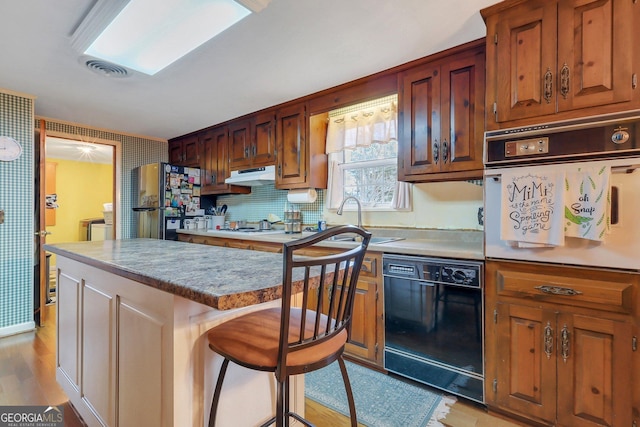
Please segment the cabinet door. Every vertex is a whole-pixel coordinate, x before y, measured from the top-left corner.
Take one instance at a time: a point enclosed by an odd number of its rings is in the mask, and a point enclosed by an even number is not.
[[[197,135],[192,136],[188,137],[183,141],[183,161],[180,163],[184,166],[195,167],[199,167],[200,155],[200,148],[199,139]]]
[[[470,53],[453,58],[441,66],[441,96],[442,100],[441,123],[442,134],[440,147],[441,151],[440,157],[442,171],[455,171],[479,169],[483,169],[482,153],[484,129],[484,94],[485,90],[484,55],[484,48]]]
[[[500,122],[555,113],[556,109],[555,95],[556,61],[557,8],[555,2],[539,0],[532,0],[493,16],[487,21],[487,30],[488,38],[494,37],[495,47],[488,46],[488,60],[494,68],[495,76],[491,76],[489,86],[496,99],[497,107],[496,121]],[[491,57],[494,53],[496,57],[495,63]]]
[[[250,167],[250,153],[251,147],[250,120],[240,120],[229,125],[229,160],[231,169],[234,170]]]
[[[255,117],[252,129],[253,134],[252,138],[253,142],[251,149],[253,166],[264,166],[274,164],[275,140],[275,117],[273,113],[267,113],[265,114],[260,114]]]
[[[304,103],[279,110],[277,114],[276,129],[276,142],[277,146],[276,163],[276,185],[304,184],[306,181],[307,165],[306,122],[305,107]]]
[[[66,271],[65,265],[59,260],[57,282],[57,331],[64,331],[64,334],[58,334],[57,357],[57,370],[63,373],[65,378],[72,384],[74,392],[80,393],[81,374],[81,338],[82,328],[79,315],[82,309],[81,278],[72,276],[70,272]],[[65,386],[65,391],[70,392]]]
[[[632,2],[624,0],[564,0],[559,2],[558,21],[558,111],[562,111],[627,101],[631,100],[632,92],[632,58],[631,49],[635,42],[632,38]]]
[[[400,162],[399,169],[400,174],[406,177],[440,171],[440,129],[441,125],[440,74],[440,67],[427,65],[407,72],[399,76],[400,92],[400,118],[398,156]]]
[[[225,127],[222,127],[204,132],[201,137],[204,153],[203,171],[201,172],[203,184],[201,191],[205,194],[226,187],[224,181],[228,176],[228,129]]]
[[[558,366],[558,425],[587,427],[592,426],[632,426],[632,382],[629,377],[632,364],[631,344],[632,340],[631,325],[623,322],[593,317],[566,314],[560,316],[557,330],[558,344],[557,362]]]
[[[213,131],[209,130],[202,133],[200,137],[203,153],[201,164],[201,191],[203,194],[212,188],[216,180],[217,171],[214,167],[215,165],[216,149],[214,135]]]
[[[251,188],[231,185],[225,183],[225,179],[230,176],[229,163],[229,146],[228,129],[225,125],[208,131],[204,132],[201,138],[204,149],[204,153],[205,161],[200,164],[204,164],[202,173],[203,186],[201,189],[202,194],[206,195],[215,194],[246,194],[251,192]]]
[[[182,163],[183,157],[183,140],[175,140],[170,142],[168,147],[169,151],[169,163],[174,165],[178,165]]]
[[[497,346],[498,367],[496,371],[497,387],[496,402],[499,406],[517,412],[528,417],[533,417],[553,423],[556,417],[556,356],[553,342],[555,331],[556,317],[554,312],[538,308],[511,304],[498,303]]]
[[[376,361],[377,341],[376,316],[377,312],[376,307],[376,296],[378,288],[377,280],[360,277],[358,283],[355,296],[351,329],[349,339],[345,349],[349,354],[374,362]]]

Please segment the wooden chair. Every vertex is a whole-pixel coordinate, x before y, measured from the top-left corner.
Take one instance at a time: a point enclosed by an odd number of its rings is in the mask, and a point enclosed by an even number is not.
[[[230,361],[253,370],[274,372],[277,384],[276,415],[261,426],[268,426],[275,422],[277,427],[289,426],[290,416],[308,426],[313,425],[289,409],[289,377],[317,370],[338,360],[347,395],[352,426],[357,427],[357,419],[352,392],[342,354],[348,338],[358,276],[371,236],[367,231],[355,226],[340,226],[297,240],[285,243],[283,249],[283,285],[281,306],[257,311],[230,320],[208,330],[209,347],[224,358],[214,392],[209,423],[210,427],[215,425],[216,412],[226,371]],[[314,257],[298,255],[300,251],[326,239],[344,238],[345,234],[354,238],[359,244],[335,254]],[[301,292],[301,307],[292,306],[292,296]]]

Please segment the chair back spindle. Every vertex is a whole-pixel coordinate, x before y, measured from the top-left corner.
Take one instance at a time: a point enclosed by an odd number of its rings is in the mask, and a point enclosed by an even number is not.
[[[295,352],[330,339],[344,330],[349,333],[358,277],[371,236],[367,231],[355,226],[339,226],[306,238],[285,243],[283,249],[284,260],[283,267],[283,291],[281,325],[281,331],[289,331],[289,340],[281,339],[279,351],[279,367],[276,371],[276,376],[296,375],[303,372],[285,372],[287,365],[287,357]],[[358,246],[348,248],[338,253],[313,257],[300,255],[300,251],[327,239],[345,234],[355,236],[354,241],[358,242]],[[293,289],[294,275],[302,271],[303,278],[301,289]],[[292,296],[301,291],[301,306],[292,307]],[[310,371],[316,367],[310,366]]]

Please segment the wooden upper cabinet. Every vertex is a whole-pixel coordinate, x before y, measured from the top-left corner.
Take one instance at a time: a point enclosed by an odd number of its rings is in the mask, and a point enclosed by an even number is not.
[[[275,157],[276,171],[276,188],[281,189],[312,188],[327,188],[327,157],[325,153],[327,121],[327,114],[313,115],[307,118],[305,102],[281,108],[276,113],[276,153]]]
[[[277,135],[276,140],[277,147],[276,164],[276,186],[282,186],[304,184],[307,173],[307,165],[305,160],[307,155],[306,130],[306,111],[304,103],[284,108],[278,111],[276,117],[276,131]]]
[[[252,143],[251,154],[253,166],[264,166],[274,164],[275,142],[275,115],[272,111],[267,113],[257,114],[252,121]]]
[[[231,169],[234,170],[265,166],[274,164],[275,140],[275,116],[273,112],[258,113],[253,117],[233,122],[229,125],[230,135],[230,159]]]
[[[200,165],[201,149],[198,136],[199,135],[195,134],[169,141],[169,163],[171,164],[190,167],[199,167]]]
[[[566,0],[558,2],[558,111],[563,111],[587,107],[630,101],[632,97],[632,52],[637,41],[632,30],[632,10],[634,2],[626,0]]]
[[[176,165],[181,163],[183,158],[183,145],[181,140],[175,140],[169,142],[168,146],[169,154],[169,163],[172,164],[176,164]]]
[[[225,183],[225,179],[230,176],[229,163],[229,130],[227,126],[223,126],[202,132],[200,136],[204,152],[203,158],[204,160],[201,164],[201,177],[202,183],[201,194],[205,195],[214,194],[243,193],[243,194],[250,193],[250,187],[246,187],[232,186]]]
[[[231,169],[235,170],[247,168],[251,167],[251,159],[250,155],[251,151],[251,135],[250,120],[240,120],[232,122],[229,126],[229,160]]]
[[[399,139],[399,154],[404,162],[404,178],[414,175],[439,171],[440,143],[440,117],[441,113],[440,90],[441,79],[439,66],[426,66],[404,73],[400,78],[401,93],[399,103],[402,118]]]
[[[556,43],[556,6],[554,2],[542,0],[527,2],[517,8],[508,11],[500,15],[494,32],[489,34],[498,34],[493,36],[498,41],[496,46],[497,62],[496,70],[497,78],[497,115],[500,121],[551,114],[556,110],[553,98],[553,77],[556,72],[556,58],[557,54]],[[488,59],[488,67],[492,64]]]
[[[555,120],[629,109],[638,104],[639,95],[634,93],[634,79],[633,65],[638,59],[639,50],[634,43],[632,27],[640,6],[627,0],[509,0],[482,10],[487,26],[487,111],[487,128],[492,129],[538,122],[540,117],[555,114],[562,114],[553,118],[547,117],[543,120]],[[575,111],[590,107],[589,111]]]
[[[482,175],[482,149],[484,126],[484,46],[480,42],[461,52],[455,53],[436,62],[423,64],[410,69],[399,75],[399,180],[416,182],[441,179],[463,178]]]

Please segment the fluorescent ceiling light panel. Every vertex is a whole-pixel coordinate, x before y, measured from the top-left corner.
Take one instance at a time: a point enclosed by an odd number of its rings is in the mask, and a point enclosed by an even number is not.
[[[131,68],[146,74],[153,75],[250,14],[250,10],[232,0],[131,0],[84,53],[89,55]]]

